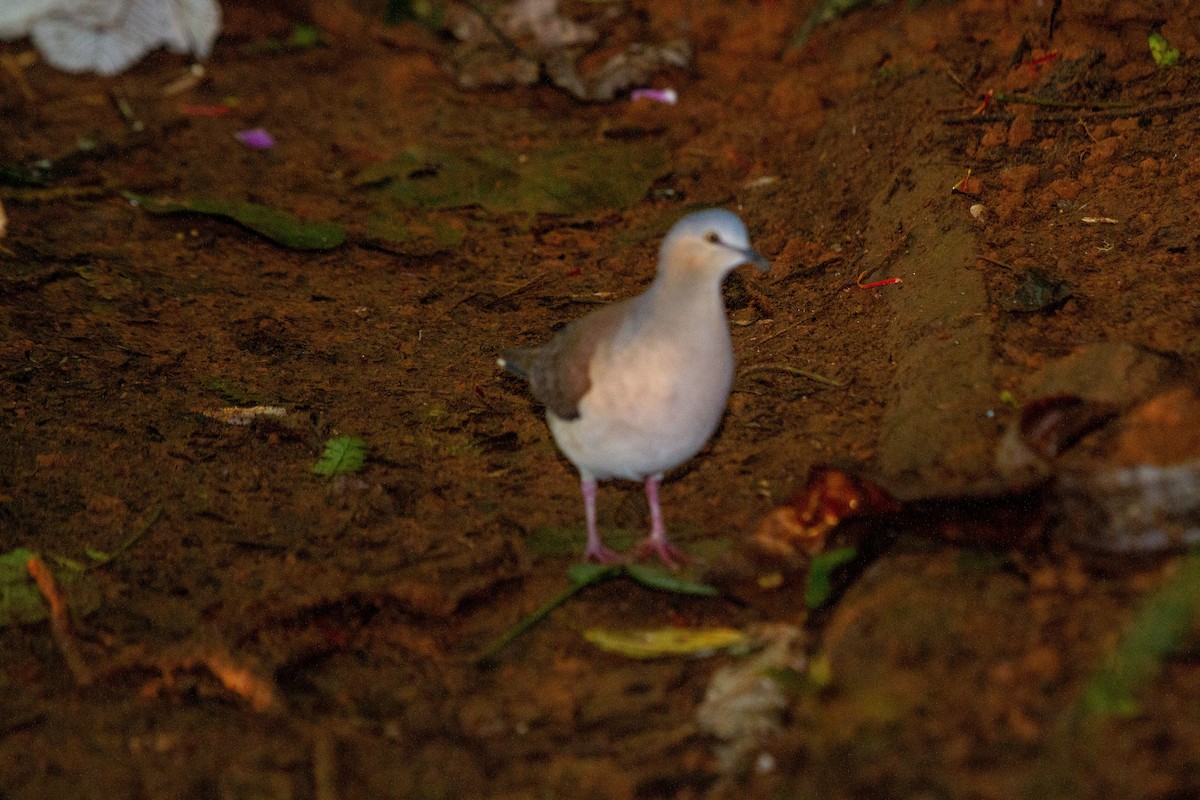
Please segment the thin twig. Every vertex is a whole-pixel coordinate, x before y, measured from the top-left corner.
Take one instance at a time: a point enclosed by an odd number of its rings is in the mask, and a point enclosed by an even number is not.
[[[543,281],[549,276],[550,272],[543,272],[512,289],[499,295],[492,300],[488,307],[492,307],[504,301],[512,298],[524,292]]]
[[[780,363],[765,363],[755,365],[741,371],[741,377],[745,377],[759,373],[779,372],[809,379],[818,383],[837,388],[845,388],[849,383],[831,378],[812,371]]]
[[[44,561],[38,556],[33,556],[27,561],[26,568],[50,608],[49,621],[54,640],[68,667],[77,686],[86,687],[92,683],[93,678],[76,645],[72,629],[68,604],[58,587],[51,571]]]
[[[978,255],[977,254],[976,259],[981,260],[1002,268],[1008,271],[1013,271],[1013,267],[1006,263],[986,256]]]
[[[809,324],[809,319],[801,319],[771,333],[755,343],[760,347],[767,342],[771,340],[779,337],[786,333],[788,333],[804,324]]]
[[[1032,122],[1073,122],[1083,117],[1098,118],[1139,117],[1152,114],[1184,111],[1200,106],[1200,98],[1187,98],[1162,103],[1139,106],[1092,108],[1082,108],[1069,113],[1057,113],[1035,114],[1032,118]],[[962,115],[943,118],[941,123],[949,125],[973,125],[1014,121],[1015,115],[1011,113],[997,113],[984,115]],[[1094,107],[1100,104],[1088,104]]]
[[[1109,109],[1127,109],[1132,107],[1131,103],[1121,101],[1113,102],[1098,101],[1092,102],[1062,101],[1020,93],[1007,93],[997,92],[993,95],[996,100],[1018,104],[1036,105],[1042,107],[1068,109],[1086,109],[1090,110]]]

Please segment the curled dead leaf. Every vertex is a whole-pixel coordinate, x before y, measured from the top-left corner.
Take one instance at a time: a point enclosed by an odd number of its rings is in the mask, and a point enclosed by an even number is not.
[[[772,510],[762,519],[753,540],[756,547],[765,553],[787,558],[800,554],[810,557],[822,551],[829,533],[844,520],[859,516],[878,516],[899,512],[900,504],[887,491],[870,480],[830,466],[815,466],[810,472],[806,483],[784,505]]]

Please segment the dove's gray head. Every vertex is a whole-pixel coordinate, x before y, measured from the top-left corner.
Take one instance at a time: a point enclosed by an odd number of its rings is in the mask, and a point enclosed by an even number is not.
[[[749,263],[766,272],[769,262],[751,248],[746,227],[737,215],[722,209],[712,209],[692,213],[682,218],[671,228],[663,242],[660,251],[659,270],[710,278],[723,279],[728,272],[743,263]]]

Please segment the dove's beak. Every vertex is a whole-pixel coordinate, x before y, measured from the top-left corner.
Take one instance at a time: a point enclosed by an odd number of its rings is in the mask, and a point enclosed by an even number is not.
[[[770,263],[765,257],[753,250],[745,250],[741,251],[745,258],[747,263],[752,265],[762,272],[768,272],[770,268]]]

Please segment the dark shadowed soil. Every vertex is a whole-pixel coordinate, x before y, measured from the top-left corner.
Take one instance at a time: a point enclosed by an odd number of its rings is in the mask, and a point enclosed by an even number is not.
[[[661,235],[686,211],[717,205],[739,212],[772,272],[737,271],[725,286],[740,374],[719,435],[662,487],[667,524],[684,547],[706,558],[691,578],[747,547],[761,520],[824,462],[869,475],[902,499],[1005,493],[995,452],[1025,403],[1062,392],[1112,404],[1118,419],[1078,445],[1093,465],[1195,460],[1195,401],[1160,399],[1175,386],[1195,385],[1200,338],[1200,6],[1157,2],[934,2],[861,11],[818,28],[804,47],[788,47],[811,3],[613,3],[608,36],[670,38],[686,23],[695,66],[658,72],[651,83],[679,92],[675,106],[644,100],[583,105],[550,85],[459,91],[449,65],[452,43],[415,24],[384,26],[380,9],[231,3],[204,80],[176,94],[163,91],[188,71],[184,59],[159,52],[116,79],[71,76],[19,60],[27,41],[0,47],[0,164],[26,168],[53,159],[43,181],[8,173],[0,188],[8,233],[0,241],[0,554],[26,547],[55,569],[76,623],[57,639],[46,621],[0,628],[0,798],[996,798],[1183,798],[1200,796],[1200,672],[1191,638],[1139,687],[1134,713],[1080,717],[1086,689],[1147,598],[1179,569],[1178,558],[1094,557],[1083,518],[1019,529],[992,512],[946,525],[889,524],[886,547],[821,615],[811,616],[794,581],[700,599],[614,579],[581,592],[481,668],[474,661],[489,643],[562,590],[583,542],[577,475],[556,450],[527,387],[495,367],[499,348],[534,342],[600,303],[637,294],[650,280]],[[435,153],[600,152],[604,171],[626,170],[618,151],[659,162],[634,199],[550,215],[519,207],[406,205],[361,175],[412,148]],[[715,674],[755,656],[632,660],[589,644],[585,630],[672,627],[791,631],[801,638],[788,668],[761,671],[783,699],[732,747],[697,714]],[[343,224],[347,241],[331,250],[290,250],[222,218],[149,214],[121,192],[160,198],[220,197]],[[649,524],[640,486],[615,482],[600,487],[600,524],[622,548]],[[371,447],[363,470],[331,479],[311,472],[328,438],[359,436]],[[326,47],[270,50],[255,45],[300,21],[322,26]],[[1156,67],[1146,43],[1156,29],[1183,52],[1176,66]],[[262,126],[276,138],[272,149],[245,148],[233,133]],[[220,415],[256,405],[284,409],[236,426]],[[596,3],[572,3],[568,13],[596,16]],[[233,99],[224,117],[194,112]],[[125,100],[143,131],[118,111]]]

